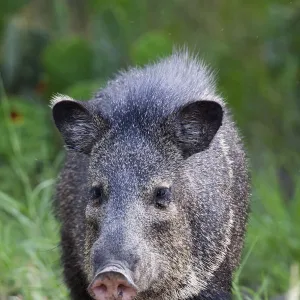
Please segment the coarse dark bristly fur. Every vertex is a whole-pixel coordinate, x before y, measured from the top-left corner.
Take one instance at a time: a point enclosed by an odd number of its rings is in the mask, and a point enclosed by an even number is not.
[[[54,120],[66,144],[67,157],[57,185],[55,205],[61,229],[62,260],[65,280],[73,300],[92,299],[87,292],[87,288],[100,264],[107,258],[122,259],[131,265],[139,290],[135,300],[170,300],[231,299],[232,274],[239,264],[247,220],[249,192],[249,177],[246,157],[241,139],[227,107],[222,98],[216,92],[213,74],[200,60],[185,53],[179,52],[143,68],[133,68],[119,74],[112,80],[89,101],[81,102],[62,95],[55,96],[52,103]],[[167,187],[171,194],[160,204],[153,195],[156,187]]]

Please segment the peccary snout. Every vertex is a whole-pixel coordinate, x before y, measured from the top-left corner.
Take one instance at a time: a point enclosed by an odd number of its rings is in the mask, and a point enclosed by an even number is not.
[[[131,300],[137,293],[137,289],[132,279],[131,272],[120,263],[114,263],[107,266],[97,272],[92,283],[88,286],[88,291],[93,298],[97,300],[105,300],[114,299]]]

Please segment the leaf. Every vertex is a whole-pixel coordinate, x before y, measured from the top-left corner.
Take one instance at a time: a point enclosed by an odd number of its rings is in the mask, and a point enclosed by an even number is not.
[[[49,80],[49,84],[53,90],[53,92],[59,92],[68,86],[82,80],[86,80],[92,78],[92,73],[93,55],[92,50],[88,42],[78,37],[73,37],[62,40],[57,40],[50,44],[45,50],[42,56],[42,59],[45,70]]]
[[[144,64],[154,60],[160,57],[171,53],[172,49],[172,43],[168,36],[164,32],[153,31],[147,33],[143,35],[137,40],[135,42],[132,46],[130,53],[132,61],[137,64]]]

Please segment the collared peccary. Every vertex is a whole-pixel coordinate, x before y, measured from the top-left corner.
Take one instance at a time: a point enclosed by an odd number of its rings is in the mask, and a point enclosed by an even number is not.
[[[249,179],[246,156],[241,139],[226,105],[216,91],[212,72],[194,56],[179,52],[143,68],[133,68],[119,74],[112,80],[89,101],[81,102],[62,95],[55,96],[52,103],[54,121],[66,144],[67,158],[58,182],[55,203],[61,226],[62,259],[64,274],[72,299],[125,300],[133,299],[137,300],[230,299],[233,272],[239,264],[248,213]]]

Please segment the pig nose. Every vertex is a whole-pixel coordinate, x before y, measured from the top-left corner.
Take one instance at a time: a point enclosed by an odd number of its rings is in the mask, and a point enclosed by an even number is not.
[[[108,300],[112,299],[117,300],[131,300],[135,297],[137,293],[137,289],[133,282],[131,275],[129,270],[115,266],[108,266],[103,269],[97,273],[93,281],[89,286],[88,291],[93,298],[97,300]]]
[[[117,273],[110,272],[105,274],[100,278],[95,280],[90,290],[93,297],[97,300],[107,300],[111,299],[126,300],[132,300],[135,295],[136,297],[136,289],[128,283],[124,276]]]

